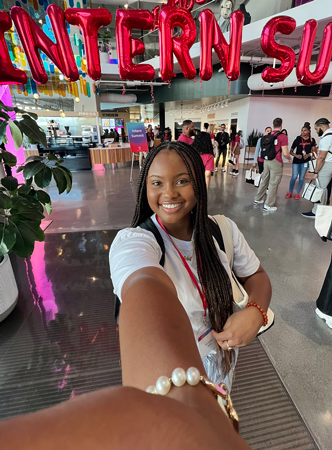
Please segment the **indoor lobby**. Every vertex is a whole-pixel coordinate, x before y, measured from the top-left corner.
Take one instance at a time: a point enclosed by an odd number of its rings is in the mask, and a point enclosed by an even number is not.
[[[327,236],[320,233],[318,215],[303,216],[315,206],[305,192],[319,181],[319,152],[327,153],[325,165],[331,152],[320,144],[328,139],[329,123],[323,126],[319,119],[332,120],[332,4],[330,0],[277,0],[268,5],[258,0],[227,0],[200,2],[168,2],[167,6],[155,0],[139,2],[114,1],[44,2],[0,0],[0,58],[9,69],[0,69],[0,121],[1,158],[0,217],[0,449],[24,449],[83,448],[197,448],[185,440],[164,446],[144,440],[132,422],[144,422],[145,414],[124,399],[109,405],[110,415],[98,416],[98,408],[90,396],[102,389],[106,399],[108,388],[120,389],[123,381],[122,364],[127,373],[124,385],[138,387],[128,382],[128,369],[126,315],[118,322],[115,311],[118,300],[115,293],[111,246],[120,241],[118,232],[135,224],[138,203],[151,172],[144,171],[152,159],[175,151],[157,151],[157,147],[185,136],[198,146],[199,136],[207,131],[213,169],[208,168],[207,211],[209,216],[224,215],[236,224],[265,271],[272,285],[273,326],[239,349],[230,395],[239,419],[240,444],[219,443],[220,449],[287,450],[330,450],[332,421],[332,326],[316,314],[316,302],[331,271],[331,225]],[[262,145],[267,127],[278,133],[287,130],[280,150],[281,174],[275,203],[266,209],[273,185],[268,186],[265,203],[258,198],[268,161],[263,172],[258,174],[257,146]],[[312,171],[306,162],[302,187],[296,183],[293,193],[289,186],[294,173],[297,139],[303,143],[305,126],[317,158]],[[151,349],[133,356],[130,365],[137,374],[148,374],[155,363],[150,339]],[[77,11],[99,11],[95,53],[88,44],[88,34],[93,34],[93,22],[87,25]],[[331,223],[332,215],[326,187],[321,195],[317,211],[328,211]],[[181,156],[194,173],[191,180],[197,198],[198,176],[193,158]],[[222,158],[218,137],[224,128],[230,139]],[[164,339],[171,358],[181,350],[168,335]],[[75,64],[66,64],[59,49],[68,44]],[[197,33],[180,55],[177,50],[190,30]],[[237,74],[234,54],[237,40],[233,29],[240,31]],[[56,19],[63,23],[69,38],[61,40]],[[186,388],[176,386],[171,373],[159,373],[171,379],[171,393]],[[66,407],[72,417],[78,414],[78,424],[66,423]],[[144,9],[135,26],[125,20]],[[178,417],[178,422],[195,429],[188,416]],[[174,22],[163,23],[169,9],[175,10]],[[84,398],[91,400],[87,407],[71,407]],[[203,30],[213,28],[206,49]],[[103,445],[100,436],[109,433],[110,444]],[[179,332],[174,324],[168,323],[169,334]],[[135,329],[149,335],[139,320]],[[166,262],[162,273],[167,275],[168,248],[166,242]],[[247,288],[246,276],[234,275]],[[30,26],[30,45],[23,33]],[[277,117],[282,119],[281,127],[272,125]],[[127,434],[138,444],[126,444]],[[183,402],[170,394],[174,404]],[[273,42],[263,43],[268,34]],[[219,30],[225,39],[221,47]],[[332,306],[332,292],[326,301]]]

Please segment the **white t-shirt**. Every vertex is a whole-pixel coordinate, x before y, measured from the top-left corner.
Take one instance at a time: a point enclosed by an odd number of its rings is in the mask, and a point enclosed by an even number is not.
[[[115,293],[121,301],[121,292],[123,284],[130,275],[136,271],[145,267],[157,267],[162,269],[171,279],[176,289],[178,297],[190,320],[197,343],[198,332],[203,322],[204,311],[201,298],[176,250],[166,234],[157,222],[155,214],[151,218],[158,229],[165,243],[165,263],[163,268],[159,264],[162,254],[160,247],[152,233],[140,228],[126,228],[118,233],[110,249],[110,270]],[[260,262],[233,221],[228,219],[232,232],[234,244],[234,259],[233,270],[237,277],[247,277],[253,275],[259,268]],[[188,257],[192,257],[191,261],[186,260],[198,282],[197,263],[193,241],[183,241],[172,238],[182,255]],[[214,240],[219,257],[229,276],[231,276],[229,264],[226,254],[220,250],[218,243]]]
[[[322,136],[322,137],[319,143],[319,151],[326,151],[328,152],[326,157],[325,162],[332,162],[332,153],[332,134],[328,136],[325,135],[331,133],[332,133],[332,128],[326,130]]]

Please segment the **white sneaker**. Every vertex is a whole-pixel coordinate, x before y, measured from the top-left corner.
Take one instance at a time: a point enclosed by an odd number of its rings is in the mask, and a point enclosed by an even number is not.
[[[254,206],[255,205],[263,204],[264,202],[264,200],[258,201],[259,200],[254,200],[253,204],[254,202]]]
[[[315,312],[317,316],[324,320],[325,320],[327,326],[332,329],[332,316],[327,315],[323,313],[317,308],[316,308]]]
[[[221,169],[222,172],[226,172],[226,169],[224,168]]]
[[[270,207],[266,205],[264,205],[263,210],[263,211],[267,211],[272,212],[277,210],[277,207],[274,206]]]
[[[216,166],[215,171],[216,172],[218,172],[218,168]]]

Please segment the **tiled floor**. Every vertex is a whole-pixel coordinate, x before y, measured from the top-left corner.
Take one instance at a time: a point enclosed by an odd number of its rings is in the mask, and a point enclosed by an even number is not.
[[[73,190],[68,196],[62,195],[60,200],[53,189],[49,190],[54,201],[51,225],[46,229],[47,241],[38,245],[30,264],[18,259],[17,265],[30,276],[20,279],[22,296],[17,309],[0,327],[0,391],[5,379],[13,377],[16,388],[24,389],[33,386],[37,394],[42,378],[48,381],[51,390],[58,386],[61,399],[84,392],[90,377],[96,377],[96,386],[101,387],[106,378],[115,384],[120,381],[120,373],[111,370],[118,358],[118,349],[110,348],[107,361],[112,360],[112,367],[106,363],[100,348],[103,333],[116,333],[114,328],[100,330],[103,323],[112,323],[112,309],[107,303],[111,291],[106,254],[115,232],[110,231],[89,233],[88,230],[115,230],[130,225],[135,201],[135,184],[129,184],[129,167],[107,171],[75,173]],[[276,325],[260,339],[283,382],[322,450],[329,450],[332,421],[332,384],[331,378],[332,356],[332,332],[314,314],[315,303],[329,263],[331,251],[330,243],[322,243],[314,229],[314,222],[301,218],[300,211],[309,211],[310,205],[307,201],[284,200],[290,177],[285,176],[280,187],[277,212],[266,214],[251,204],[256,191],[252,185],[246,184],[243,175],[235,179],[227,174],[218,173],[212,180],[209,196],[209,213],[214,214],[223,213],[236,221],[260,259],[271,278],[273,286],[273,309],[276,315]],[[30,348],[21,360],[17,357],[16,366],[1,363],[21,345]],[[92,318],[88,332],[82,325],[85,315]],[[69,347],[75,356],[71,361],[62,358]],[[105,366],[105,379],[93,369]],[[36,329],[35,343],[27,334]],[[8,413],[11,408],[3,396]],[[54,364],[54,357],[61,349],[58,359]],[[28,314],[28,319],[23,325],[23,319]],[[84,367],[84,376],[78,370]],[[139,170],[135,169],[134,182]]]

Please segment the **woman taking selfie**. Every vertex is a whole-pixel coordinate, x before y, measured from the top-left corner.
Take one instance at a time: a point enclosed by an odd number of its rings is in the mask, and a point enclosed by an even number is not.
[[[139,177],[136,209],[131,227],[120,231],[113,242],[110,253],[111,276],[115,293],[125,305],[128,285],[133,287],[132,295],[146,305],[145,314],[151,314],[148,305],[160,302],[167,304],[170,295],[175,295],[184,308],[189,318],[204,366],[209,378],[217,384],[224,382],[230,390],[239,347],[249,344],[256,336],[261,326],[265,324],[266,314],[271,298],[271,288],[269,280],[258,259],[235,224],[229,219],[225,219],[234,255],[232,267],[230,267],[226,254],[212,235],[213,221],[207,214],[207,193],[204,166],[200,155],[187,144],[180,142],[169,142],[150,150]],[[231,280],[231,269],[243,285],[249,297],[250,307],[233,313],[233,300]],[[156,236],[162,237],[160,246]],[[229,241],[223,232],[225,244]]]

